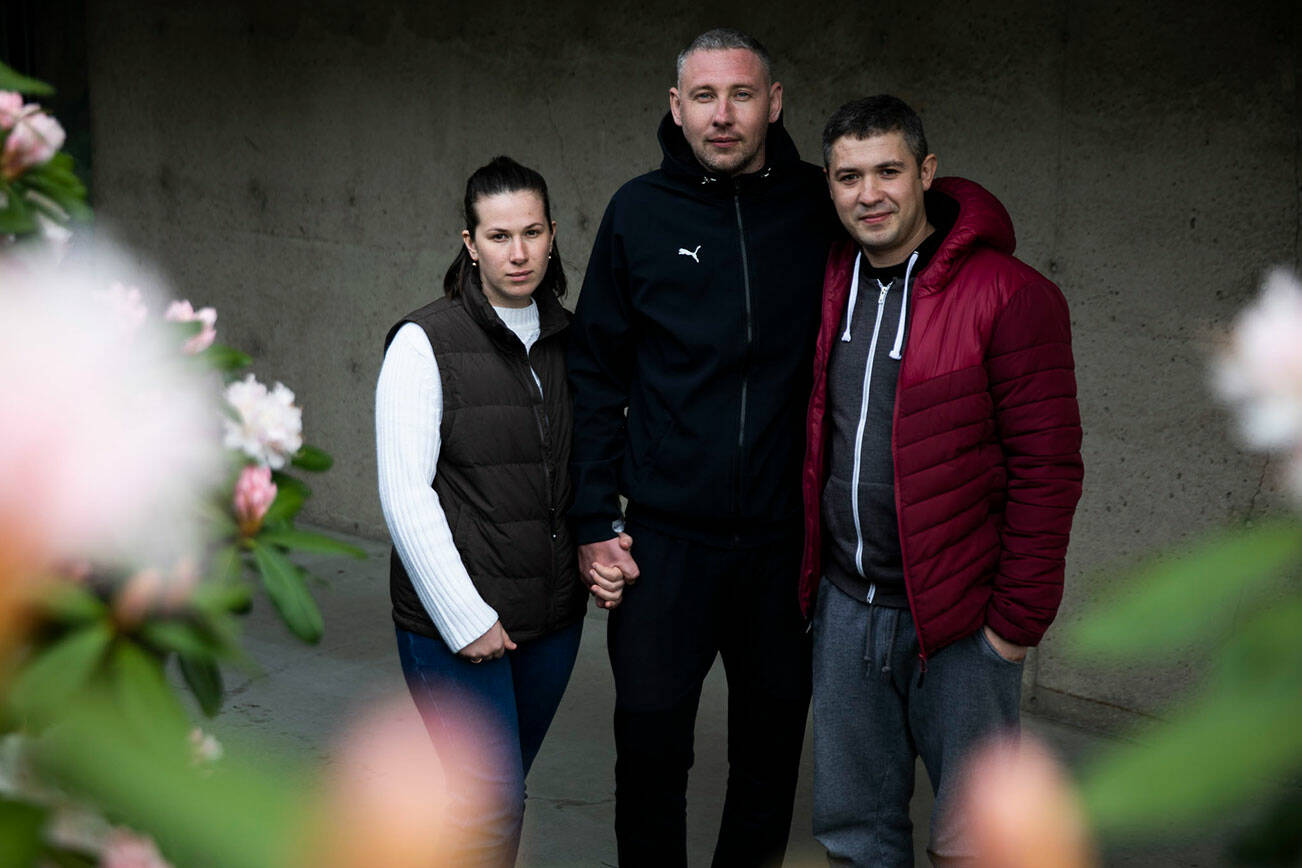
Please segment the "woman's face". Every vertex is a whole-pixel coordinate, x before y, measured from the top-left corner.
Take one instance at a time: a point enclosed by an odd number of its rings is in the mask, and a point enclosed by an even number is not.
[[[477,261],[484,293],[491,304],[501,307],[526,307],[546,272],[555,232],[555,223],[547,220],[541,195],[531,189],[478,197],[474,204],[478,225],[474,234],[463,230],[462,237],[472,259]]]

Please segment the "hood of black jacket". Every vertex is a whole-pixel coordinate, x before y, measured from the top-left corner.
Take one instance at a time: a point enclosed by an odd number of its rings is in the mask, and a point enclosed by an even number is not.
[[[710,171],[699,162],[685,138],[681,127],[676,124],[670,112],[666,112],[659,125],[658,138],[663,154],[661,168],[667,175],[700,183],[706,180],[721,181],[724,177]],[[800,162],[800,158],[794,142],[784,128],[782,117],[769,124],[765,145],[765,164],[757,174],[763,176],[766,169],[784,169]]]

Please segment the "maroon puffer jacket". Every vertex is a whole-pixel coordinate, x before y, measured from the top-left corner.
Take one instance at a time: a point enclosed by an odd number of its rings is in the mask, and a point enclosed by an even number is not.
[[[1036,645],[1055,616],[1061,597],[1068,536],[1082,481],[1081,435],[1067,305],[1056,285],[1011,255],[1016,244],[1010,216],[994,196],[974,182],[946,177],[934,181],[931,191],[959,203],[958,221],[910,288],[909,333],[899,373],[892,438],[896,502],[906,585],[923,658],[988,624],[1002,637],[1017,644]],[[813,391],[807,421],[807,453],[802,475],[806,536],[799,601],[808,616],[821,574],[820,494],[826,479],[829,425],[825,425],[828,357],[848,294],[856,247],[847,240],[831,250],[825,274],[822,320],[816,348]]]

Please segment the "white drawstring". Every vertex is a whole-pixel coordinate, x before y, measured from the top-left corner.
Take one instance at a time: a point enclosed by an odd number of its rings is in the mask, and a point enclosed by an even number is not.
[[[916,250],[911,256],[907,265],[904,280],[903,296],[895,341],[889,355],[893,359],[898,360],[902,359],[902,350],[905,333],[908,304],[909,279],[914,265],[919,257]]]
[[[857,255],[854,264],[848,304],[846,311],[846,324],[845,329],[840,339],[843,342],[851,342],[851,325],[858,291],[860,268],[860,262],[862,255],[861,250]]]

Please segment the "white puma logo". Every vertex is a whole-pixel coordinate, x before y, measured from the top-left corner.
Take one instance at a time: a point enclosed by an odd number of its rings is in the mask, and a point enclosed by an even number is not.
[[[680,255],[690,256],[695,261],[699,264],[698,253],[702,245],[698,244],[695,250],[690,251],[680,247],[677,252]]]

